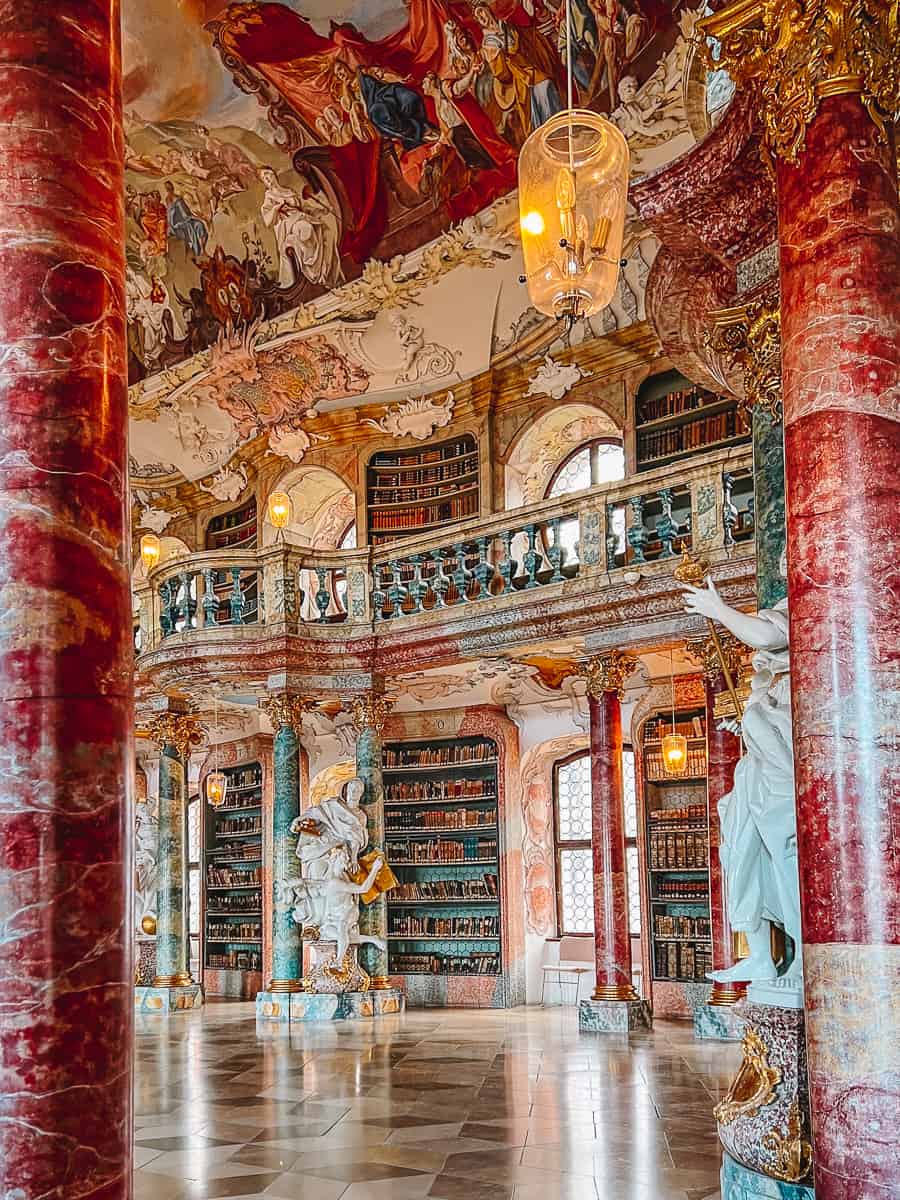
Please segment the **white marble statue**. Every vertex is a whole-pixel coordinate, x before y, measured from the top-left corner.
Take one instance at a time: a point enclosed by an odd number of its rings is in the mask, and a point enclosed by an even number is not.
[[[386,943],[378,937],[361,934],[359,930],[359,897],[371,889],[384,862],[378,856],[365,879],[359,883],[350,878],[356,867],[344,845],[333,847],[324,858],[325,873],[313,877],[306,877],[287,885],[293,895],[283,898],[291,904],[293,919],[303,929],[315,929],[315,941],[336,943],[335,965],[340,968],[349,949],[369,943],[385,951]]]
[[[728,916],[732,929],[746,934],[750,955],[726,970],[715,972],[709,977],[721,982],[749,981],[758,988],[776,983],[781,993],[799,992],[802,980],[802,956],[790,694],[789,628],[787,599],[752,616],[733,609],[722,600],[710,579],[705,588],[686,587],[685,608],[722,624],[740,640],[756,649],[752,687],[740,725],[729,721],[728,728],[743,735],[746,751],[736,766],[733,790],[720,800],[721,860],[726,882]],[[773,962],[770,933],[773,924],[785,930],[794,944],[794,956],[788,965]]]
[[[325,859],[332,849],[341,845],[346,846],[352,869],[356,869],[359,855],[364,851],[369,841],[367,819],[360,805],[364,792],[364,781],[353,777],[344,784],[340,797],[329,797],[309,809],[292,823],[291,832],[299,837],[296,853],[304,867],[304,877],[322,877],[326,868]]]
[[[146,917],[155,917],[157,904],[158,860],[158,821],[156,800],[149,798],[144,803],[135,805],[134,878],[134,920],[137,931],[142,932],[141,922]]]

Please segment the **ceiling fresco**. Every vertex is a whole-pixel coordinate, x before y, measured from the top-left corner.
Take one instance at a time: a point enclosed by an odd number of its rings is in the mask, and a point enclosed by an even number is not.
[[[481,372],[540,322],[517,279],[521,269],[513,197],[518,149],[526,136],[564,102],[562,0],[293,0],[289,3],[223,3],[219,0],[133,0],[125,5],[127,276],[133,475],[140,479],[177,475],[197,480],[214,476],[247,441],[268,434],[268,451],[298,463],[316,438],[303,424],[329,408],[366,402],[405,402]],[[676,0],[573,0],[576,103],[608,112],[630,140],[633,173],[654,169],[691,146],[697,135],[689,113],[689,79],[694,13]],[[593,337],[644,319],[643,287],[657,244],[634,217],[625,240],[628,263],[614,301],[579,337]]]

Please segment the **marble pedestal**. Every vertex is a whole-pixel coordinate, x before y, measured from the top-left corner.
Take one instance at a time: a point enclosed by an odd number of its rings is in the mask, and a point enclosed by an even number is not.
[[[725,1153],[720,1175],[722,1200],[815,1200],[815,1193],[812,1186],[803,1184],[794,1184],[775,1179],[748,1169]]]
[[[256,1020],[271,1024],[286,1024],[340,1020],[357,1018],[370,1019],[396,1015],[405,1011],[405,998],[401,990],[392,988],[362,992],[326,993],[277,993],[262,991],[256,997]]]
[[[135,988],[135,1007],[140,1012],[166,1014],[193,1010],[201,1008],[204,1002],[203,990],[200,984],[194,983],[186,986],[167,987],[139,986]]]
[[[743,1037],[745,1022],[740,1005],[716,1006],[704,1003],[697,1006],[693,1011],[694,1037],[700,1040],[709,1040],[739,1042]]]
[[[579,1007],[579,1031],[597,1033],[629,1033],[639,1029],[652,1029],[652,1020],[648,1002],[643,1000],[633,1001],[601,1000],[581,1000]]]
[[[804,1011],[760,1003],[748,998],[739,1005],[744,1024],[742,1063],[725,1096],[715,1109],[719,1140],[729,1158],[753,1174],[768,1177],[771,1183],[810,1184],[812,1157]],[[737,1197],[795,1195],[777,1191],[734,1193]]]

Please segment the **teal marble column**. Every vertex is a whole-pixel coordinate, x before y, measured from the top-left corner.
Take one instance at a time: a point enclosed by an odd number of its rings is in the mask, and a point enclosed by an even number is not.
[[[151,726],[151,734],[159,743],[161,751],[159,770],[156,974],[153,987],[162,988],[185,987],[193,983],[189,968],[189,939],[187,903],[186,809],[187,795],[187,763],[191,746],[201,740],[197,719],[193,714],[166,713],[155,719]]]
[[[300,816],[300,772],[299,741],[303,713],[312,707],[312,703],[294,696],[282,695],[263,700],[261,705],[268,715],[274,729],[273,760],[273,823],[272,922],[272,976],[268,992],[296,992],[300,990],[302,973],[302,948],[301,933],[289,908],[285,910],[277,901],[283,885],[298,876],[299,870],[296,854],[296,837],[291,834],[292,823]]]
[[[786,594],[787,582],[780,572],[780,559],[785,546],[786,535],[785,514],[785,480],[783,424],[774,422],[769,412],[756,404],[752,419],[754,492],[756,532],[757,582],[757,600],[759,608],[770,608]]]
[[[383,732],[384,724],[393,702],[376,691],[353,699],[350,704],[357,730],[356,770],[365,787],[362,804],[368,820],[369,839],[368,852],[375,850],[384,855],[385,847],[384,789],[383,774]],[[359,962],[363,969],[370,975],[372,988],[377,990],[389,987],[387,952],[369,944],[360,948]],[[385,896],[381,895],[369,905],[360,904],[360,932],[387,940],[387,906]]]

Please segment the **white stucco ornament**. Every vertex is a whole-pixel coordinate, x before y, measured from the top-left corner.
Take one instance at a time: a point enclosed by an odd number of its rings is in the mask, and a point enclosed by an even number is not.
[[[526,396],[546,395],[555,400],[562,399],[570,389],[593,373],[574,362],[560,363],[549,354],[544,356],[541,365],[530,380]]]
[[[148,504],[142,505],[138,528],[147,529],[157,534],[161,534],[174,518],[174,514],[165,511]]]
[[[236,469],[224,466],[213,476],[209,486],[203,480],[198,485],[200,489],[214,496],[217,500],[231,502],[236,501],[249,482],[245,466],[241,465]]]
[[[426,440],[438,429],[448,426],[452,419],[455,399],[453,391],[449,391],[442,398],[412,397],[386,410],[383,417],[379,420],[367,419],[364,423],[394,438],[409,436],[420,441]]]

